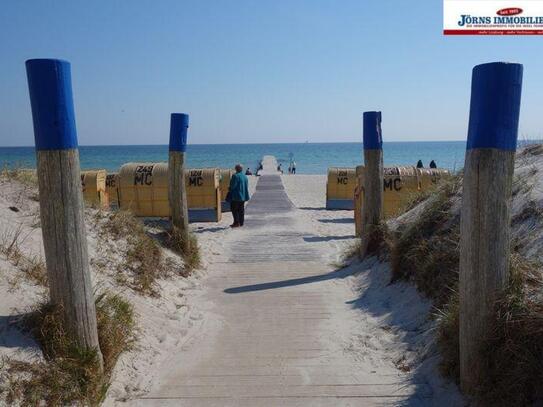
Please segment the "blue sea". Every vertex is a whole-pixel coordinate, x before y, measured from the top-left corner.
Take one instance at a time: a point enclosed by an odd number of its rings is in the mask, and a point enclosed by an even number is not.
[[[261,158],[265,155],[274,155],[286,170],[291,160],[296,160],[298,174],[325,174],[328,167],[354,167],[363,163],[362,143],[290,143],[288,144],[255,144],[189,145],[187,149],[188,168],[212,167],[230,168],[239,162],[255,171]],[[439,167],[454,170],[462,168],[464,163],[465,141],[441,142],[384,142],[384,166],[394,166],[415,165],[420,158],[426,166],[434,159]],[[130,162],[153,162],[168,161],[168,145],[143,145],[127,146],[80,146],[81,169],[105,169],[111,172],[117,171],[122,164]],[[5,166],[14,167],[35,168],[35,152],[33,147],[0,147],[0,168]]]

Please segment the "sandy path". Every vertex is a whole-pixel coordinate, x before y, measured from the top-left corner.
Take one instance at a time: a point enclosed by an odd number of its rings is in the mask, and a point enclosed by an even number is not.
[[[345,348],[346,339],[363,328],[357,311],[347,304],[355,294],[342,280],[344,271],[335,271],[303,237],[313,234],[289,200],[279,176],[273,175],[274,159],[269,158],[265,160],[265,170],[247,210],[246,227],[226,235],[225,252],[210,268],[209,276],[202,283],[207,287],[202,306],[209,317],[163,368],[153,390],[146,396],[132,402],[139,405],[214,406],[349,406],[396,405],[408,399],[411,403],[424,397],[424,386],[415,386],[403,380],[398,370],[378,357],[369,357],[362,361]]]

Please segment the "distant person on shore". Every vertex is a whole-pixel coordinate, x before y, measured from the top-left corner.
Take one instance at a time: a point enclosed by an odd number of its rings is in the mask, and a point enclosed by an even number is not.
[[[246,172],[245,173],[246,176],[250,176],[253,175],[251,171],[250,172],[250,168],[247,168]]]
[[[437,168],[437,166],[434,160],[432,160],[429,165],[430,168]]]
[[[294,160],[291,165],[292,166],[291,169],[291,174],[295,175],[296,173],[296,163]]]
[[[423,160],[418,160],[417,166],[415,167],[420,168],[424,168],[422,161]]]
[[[277,171],[281,173],[282,174],[283,174],[282,165],[283,164],[279,164],[277,168]]]
[[[231,211],[233,215],[234,221],[231,227],[234,228],[243,226],[244,222],[244,216],[245,202],[249,200],[250,198],[248,190],[248,181],[247,177],[243,172],[243,168],[241,164],[236,164],[235,169],[236,173],[231,177],[228,194],[227,193],[226,201],[230,203]]]

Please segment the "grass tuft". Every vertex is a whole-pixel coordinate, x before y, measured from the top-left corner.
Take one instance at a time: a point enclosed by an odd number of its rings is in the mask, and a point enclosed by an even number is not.
[[[528,262],[517,255],[513,255],[511,263],[511,277],[508,287],[496,304],[492,332],[483,341],[481,351],[485,364],[479,388],[476,396],[482,404],[498,406],[528,406],[538,401],[543,401],[543,300],[536,295],[531,295],[532,291],[540,294],[543,290],[543,283],[540,272],[541,265]]]
[[[104,370],[108,375],[113,369],[116,362],[123,351],[130,350],[135,341],[135,315],[133,307],[127,300],[118,295],[106,292],[99,295],[96,300],[96,307],[97,321],[100,349],[103,357],[104,365]]]
[[[46,266],[44,261],[41,256],[37,255],[33,255],[29,256],[25,255],[19,265],[19,269],[24,277],[25,280],[39,286],[46,287],[48,286],[48,282]]]
[[[37,174],[35,170],[31,169],[20,168],[20,167],[11,168],[5,165],[0,172],[0,178],[9,181],[16,181],[26,186],[31,187],[37,187],[38,183]]]
[[[47,303],[41,304],[25,317],[22,322],[23,327],[29,331],[41,346],[45,360],[32,363],[28,362],[9,360],[3,365],[2,378],[5,384],[0,391],[7,404],[19,404],[24,406],[45,405],[99,405],[107,390],[110,375],[120,354],[131,347],[134,341],[135,316],[132,306],[118,295],[105,293],[98,296],[96,301],[99,341],[104,361],[104,370],[101,372],[96,350],[83,349],[75,344],[63,328],[62,313],[60,308]]]
[[[0,254],[15,267],[20,272],[23,279],[33,284],[45,287],[47,284],[47,276],[45,264],[41,256],[35,255],[26,255],[21,249],[21,245],[25,239],[22,235],[22,224],[19,227],[13,230],[6,229],[0,237]],[[17,285],[18,281],[13,281],[11,285]]]
[[[102,235],[107,238],[120,239],[126,239],[128,246],[125,254],[123,263],[119,266],[117,279],[120,284],[126,285],[138,292],[145,295],[158,296],[159,292],[157,288],[157,279],[168,277],[168,269],[162,255],[161,249],[157,242],[146,233],[143,223],[129,211],[119,211],[110,214],[103,226]]]
[[[384,256],[390,246],[390,233],[387,226],[386,222],[382,222],[376,226],[371,229],[368,236],[362,237],[362,241],[367,238],[367,241],[364,256],[369,256],[373,255],[380,254]]]
[[[190,248],[188,252],[183,255],[185,271],[187,273],[189,273],[201,266],[201,259],[200,250],[197,239],[195,235],[191,234],[189,238],[191,243],[190,244]]]
[[[167,243],[169,248],[181,255],[184,261],[184,271],[183,275],[188,275],[195,269],[201,265],[201,261],[200,252],[197,239],[195,235],[189,232],[188,243],[185,240],[182,233],[175,229],[168,232]]]
[[[475,397],[479,405],[506,406],[527,406],[543,399],[543,296],[543,281],[540,265],[529,262],[514,251],[511,257],[510,280],[507,288],[496,303],[492,324],[493,329],[486,338],[481,338],[481,353],[484,363]],[[435,190],[425,201],[421,212],[415,219],[411,218],[406,225],[396,233],[392,246],[391,260],[394,280],[400,279],[413,281],[421,292],[433,299],[436,306],[437,340],[442,357],[441,373],[459,382],[459,300],[457,291],[459,262],[459,210],[453,205],[460,193],[460,177],[456,177]],[[535,202],[527,202],[522,212],[512,219],[513,224],[530,219],[541,219],[540,211]]]
[[[409,211],[430,197],[435,194],[441,184],[434,184],[428,188],[415,191],[409,192],[405,202],[402,203],[395,214],[395,216],[399,216]]]
[[[369,237],[357,237],[354,242],[346,247],[343,252],[338,263],[334,265],[340,268],[342,268],[347,266],[353,258],[362,260],[364,256],[369,256],[378,254],[382,260],[383,259],[388,250],[390,243],[389,241],[390,237],[390,233],[385,222],[382,222],[374,228]],[[363,257],[363,253],[364,238],[368,239],[366,250]]]
[[[486,338],[482,338],[481,353],[483,361],[483,371],[478,375],[480,382],[474,396],[480,405],[497,406],[528,406],[543,399],[543,302],[539,295],[543,289],[543,283],[540,272],[541,266],[527,261],[519,255],[514,253],[511,258],[510,269],[510,281],[507,288],[496,303],[492,324],[493,329]],[[454,294],[445,309],[438,314],[438,343],[442,356],[441,370],[443,374],[459,382],[459,319],[458,296]]]
[[[348,264],[349,260],[359,258],[361,257],[362,243],[361,238],[356,238],[354,242],[348,245],[344,250],[341,256],[340,263],[336,266],[344,267]]]
[[[459,332],[459,295],[457,291],[454,291],[446,304],[437,309],[436,315],[437,325],[437,342],[442,358],[440,365],[440,371],[444,376],[452,379],[457,383],[459,383],[460,368],[459,363],[460,355]]]
[[[458,177],[451,177],[440,185],[426,201],[424,209],[418,218],[408,224],[393,237],[391,244],[392,281],[405,280],[413,281],[424,294],[436,301],[438,306],[447,302],[451,294],[451,290],[455,289],[458,278],[459,246],[459,215],[454,215],[451,210],[453,199],[459,189],[462,180]]]

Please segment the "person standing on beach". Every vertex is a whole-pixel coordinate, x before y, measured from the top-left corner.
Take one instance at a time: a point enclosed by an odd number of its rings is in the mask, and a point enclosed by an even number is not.
[[[244,216],[245,202],[250,199],[248,189],[248,178],[243,172],[243,168],[241,164],[236,164],[235,169],[236,173],[231,177],[228,195],[227,193],[226,201],[230,202],[231,207],[231,211],[233,215],[234,221],[231,227],[234,228],[243,226],[244,222]]]
[[[294,175],[296,174],[296,163],[294,160],[292,163],[291,173]]]

